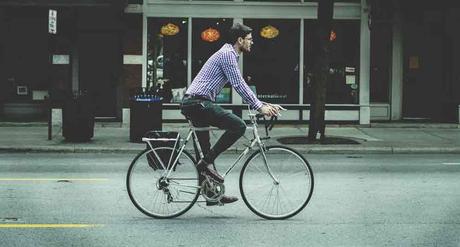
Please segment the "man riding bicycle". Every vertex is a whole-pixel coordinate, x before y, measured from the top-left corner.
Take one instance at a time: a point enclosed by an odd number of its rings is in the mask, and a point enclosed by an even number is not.
[[[269,116],[277,115],[282,108],[278,105],[261,102],[251,90],[244,80],[239,69],[238,60],[240,54],[249,52],[253,43],[251,28],[239,23],[235,23],[231,28],[229,32],[229,43],[225,44],[209,58],[192,82],[183,99],[181,105],[181,113],[192,122],[195,127],[202,127],[215,126],[226,131],[211,149],[210,144],[210,136],[208,131],[201,131],[197,132],[198,139],[205,157],[198,162],[197,168],[201,176],[205,175],[223,184],[224,179],[218,172],[213,169],[213,163],[217,156],[226,150],[240,138],[245,133],[246,125],[242,119],[234,114],[226,111],[220,106],[214,103],[216,97],[224,86],[228,82],[251,107],[262,114]],[[239,198],[231,196],[223,196],[219,202],[223,204],[235,202]],[[208,207],[218,203],[207,202]]]

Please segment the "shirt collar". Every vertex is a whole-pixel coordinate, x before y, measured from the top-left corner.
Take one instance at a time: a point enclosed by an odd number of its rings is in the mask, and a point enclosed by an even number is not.
[[[224,47],[229,50],[238,58],[239,58],[239,55],[235,50],[233,46],[234,45],[232,45],[228,43],[224,44]]]

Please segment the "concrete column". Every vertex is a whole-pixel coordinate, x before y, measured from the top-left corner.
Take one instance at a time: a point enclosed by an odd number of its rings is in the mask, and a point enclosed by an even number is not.
[[[393,25],[392,56],[391,82],[390,86],[391,90],[390,98],[391,108],[391,120],[398,120],[402,119],[402,107],[403,85],[403,53],[402,22],[399,13],[395,13],[396,15],[395,21]]]
[[[143,58],[142,65],[142,87],[146,87],[147,83],[147,36],[147,17],[143,11],[143,18],[142,16],[143,21],[142,30],[142,43],[143,41],[142,48],[142,60]]]
[[[62,109],[60,108],[52,108],[51,115],[51,124],[54,126],[62,127],[63,120],[62,117]]]
[[[460,105],[458,105],[458,122],[460,125]]]
[[[300,47],[299,66],[298,65],[299,79],[299,96],[298,94],[299,100],[299,104],[303,104],[304,98],[304,50],[305,49],[304,44],[304,19],[301,19],[300,24],[300,41],[299,39]]]
[[[360,124],[370,124],[370,93],[369,89],[370,79],[370,31],[368,25],[368,11],[369,11],[366,0],[361,0],[361,17],[360,21],[361,25],[360,40],[360,87],[359,95],[360,111],[360,115],[359,119]]]
[[[122,108],[122,127],[129,127],[130,125],[130,108]]]
[[[187,47],[188,45],[187,54],[187,88],[189,87],[193,80],[192,75],[192,27],[193,29],[192,23],[192,19],[190,16],[188,19],[188,32]]]

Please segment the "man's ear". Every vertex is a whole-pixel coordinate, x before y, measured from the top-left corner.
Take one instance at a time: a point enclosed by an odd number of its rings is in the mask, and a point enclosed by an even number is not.
[[[240,44],[242,44],[244,39],[240,37],[239,36],[237,40],[238,44],[242,45]]]

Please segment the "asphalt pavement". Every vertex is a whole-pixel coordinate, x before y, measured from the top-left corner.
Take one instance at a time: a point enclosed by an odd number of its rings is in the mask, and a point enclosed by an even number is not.
[[[206,207],[203,202],[196,204],[182,216],[173,219],[159,220],[148,217],[135,208],[128,196],[126,186],[126,174],[133,155],[113,153],[0,153],[0,246],[16,247],[41,246],[110,247],[127,246],[145,247],[158,246],[296,246],[345,246],[349,247],[372,246],[459,246],[460,240],[460,189],[460,171],[459,154],[372,154],[368,155],[324,154],[306,154],[315,176],[315,184],[313,196],[304,210],[292,218],[280,221],[265,220],[252,213],[243,202],[239,190],[239,174],[242,164],[226,177],[226,194],[240,197],[238,202],[222,206]],[[236,155],[223,155],[218,158],[218,169],[231,165]]]
[[[458,124],[421,124],[399,123],[374,123],[369,126],[353,125],[326,125],[326,136],[356,140],[360,144],[289,144],[289,146],[298,150],[303,153],[379,153],[383,154],[402,153],[460,153],[460,129]],[[66,141],[62,135],[62,129],[59,125],[52,128],[52,139],[48,141],[48,126],[44,123],[8,123],[2,122],[0,126],[0,151],[7,152],[137,152],[145,148],[145,144],[139,143],[130,143],[129,138],[129,127],[123,126],[119,123],[95,123],[94,136],[89,142],[75,143]],[[278,139],[284,137],[299,137],[306,136],[308,131],[308,125],[295,125],[279,124],[270,133],[270,139],[265,142],[269,145],[280,145]],[[179,131],[184,139],[188,130],[187,124],[181,123],[165,123],[162,129],[166,131]],[[246,138],[242,138],[226,152],[238,152],[244,149],[252,136],[251,131],[247,130]],[[213,131],[211,135],[211,142],[215,142],[222,133],[221,131]],[[261,126],[258,132],[264,137],[265,129]]]

